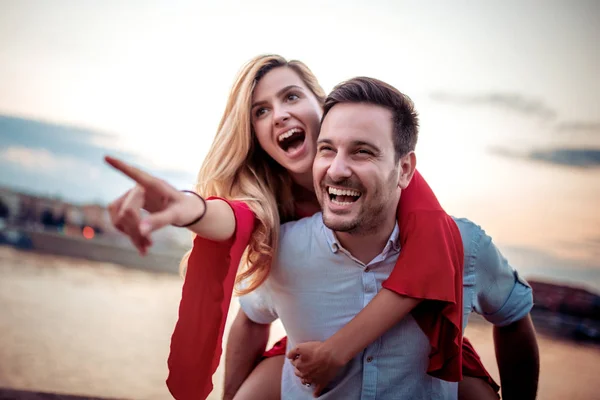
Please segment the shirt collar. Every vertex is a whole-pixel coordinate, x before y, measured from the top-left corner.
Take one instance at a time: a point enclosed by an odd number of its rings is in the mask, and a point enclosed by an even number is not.
[[[386,254],[392,249],[396,251],[400,250],[399,230],[399,226],[397,222],[396,222],[393,230],[382,253],[382,254]],[[333,231],[323,224],[323,227],[327,241],[331,251],[335,254],[342,247]]]

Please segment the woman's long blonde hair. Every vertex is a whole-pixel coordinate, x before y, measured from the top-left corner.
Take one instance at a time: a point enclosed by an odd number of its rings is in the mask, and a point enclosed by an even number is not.
[[[292,181],[288,172],[271,158],[260,146],[254,133],[251,122],[251,104],[253,91],[258,81],[271,70],[280,67],[288,67],[294,70],[319,101],[323,105],[326,96],[313,73],[304,63],[296,60],[288,61],[279,55],[261,55],[248,62],[241,70],[232,88],[214,140],[198,174],[196,190],[203,197],[216,196],[245,202],[254,213],[258,221],[241,263],[244,267],[236,277],[236,289],[239,294],[245,294],[254,290],[266,280],[270,271],[272,261],[277,250],[280,223],[294,218],[294,203],[292,195]],[[180,267],[184,272],[191,251],[184,256]],[[242,281],[246,282],[242,289],[239,285]]]

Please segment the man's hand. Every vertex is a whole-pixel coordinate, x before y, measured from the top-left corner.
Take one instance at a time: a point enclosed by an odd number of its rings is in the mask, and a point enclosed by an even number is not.
[[[318,398],[327,385],[336,375],[343,364],[328,347],[325,342],[307,342],[298,345],[293,349],[288,352],[287,357],[295,368],[295,373],[301,380],[304,385],[312,385],[314,390],[313,395]]]

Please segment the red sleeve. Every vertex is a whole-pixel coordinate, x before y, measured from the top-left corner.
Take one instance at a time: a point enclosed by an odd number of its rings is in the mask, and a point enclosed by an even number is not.
[[[423,302],[411,313],[423,331],[428,336],[431,347],[428,370],[430,375],[449,381],[458,381],[462,379],[462,324],[463,264],[464,260],[462,239],[458,227],[452,218],[444,212],[430,187],[419,173],[415,172],[413,179],[407,189],[402,192],[398,212],[400,230],[401,252],[396,265],[389,278],[382,286],[401,295],[428,300]]]
[[[194,241],[192,250],[188,263],[179,310],[179,316],[171,340],[171,346],[168,360],[169,374],[166,384],[174,398],[178,400],[192,400],[205,399],[213,389],[212,376],[217,369],[222,351],[222,339],[239,263],[253,232],[255,221],[255,216],[245,203],[226,201],[234,211],[236,222],[236,228],[233,238],[224,242],[217,242],[198,237]]]
[[[463,363],[462,365],[463,375],[467,376],[476,377],[482,379],[489,384],[492,389],[498,394],[500,390],[500,386],[495,381],[485,367],[476,351],[468,339],[464,336],[463,341]]]

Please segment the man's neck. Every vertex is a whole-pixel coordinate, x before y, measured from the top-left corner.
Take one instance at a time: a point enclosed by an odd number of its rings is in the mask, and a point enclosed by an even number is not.
[[[392,233],[395,227],[396,221],[394,213],[394,218],[387,221],[376,230],[364,234],[358,233],[338,232],[334,232],[341,245],[347,250],[357,259],[366,265],[372,261],[377,256],[383,252]]]

